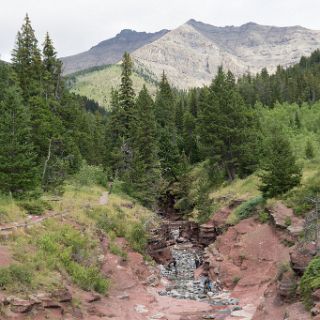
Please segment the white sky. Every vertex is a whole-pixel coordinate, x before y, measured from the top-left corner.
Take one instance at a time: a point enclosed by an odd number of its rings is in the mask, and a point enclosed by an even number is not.
[[[233,25],[239,25],[251,21],[259,23],[279,26],[300,25],[313,29],[320,30],[320,0],[0,0],[0,53],[1,59],[10,60],[11,51],[14,45],[16,33],[19,30],[26,12],[28,12],[40,43],[42,43],[45,31],[49,31],[60,56],[66,56],[84,51],[101,41],[113,37],[122,29],[127,28],[142,31],[154,32],[164,28],[172,29],[177,27],[191,18],[218,26]]]

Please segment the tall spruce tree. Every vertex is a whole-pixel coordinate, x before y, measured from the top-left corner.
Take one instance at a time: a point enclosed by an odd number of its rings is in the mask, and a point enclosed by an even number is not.
[[[180,166],[179,162],[180,156],[177,141],[177,136],[175,124],[175,98],[166,76],[163,72],[155,103],[155,113],[158,126],[159,154],[163,175],[171,179],[177,179],[180,172]]]
[[[254,113],[251,113],[249,108],[245,106],[242,98],[236,89],[234,76],[229,71],[226,75],[220,67],[218,73],[213,82],[210,88],[210,94],[207,100],[203,103],[199,117],[199,124],[200,140],[206,155],[213,164],[218,164],[224,168],[230,181],[234,180],[241,167],[242,163],[247,161],[246,157],[243,157],[247,150],[247,144],[255,137],[251,130],[254,128],[256,121],[254,118]],[[257,156],[253,158],[249,157],[252,160],[258,161]],[[255,154],[255,148],[251,151]],[[251,163],[252,167],[255,165]]]
[[[42,78],[43,74],[43,67],[41,59],[41,55],[40,51],[38,47],[38,43],[28,15],[25,16],[24,23],[21,29],[17,35],[16,44],[12,54],[12,65],[17,75],[19,84],[22,90],[22,94],[25,102],[28,102],[29,98],[35,95],[40,94],[42,90],[41,85]]]
[[[122,60],[122,69],[120,90],[112,92],[111,112],[108,118],[106,129],[106,151],[104,163],[107,170],[111,170],[111,176],[126,180],[129,179],[129,174],[132,164],[132,146],[130,143],[130,139],[131,129],[134,124],[135,102],[135,93],[133,89],[132,79],[131,79],[133,64],[129,54],[125,53]]]
[[[292,150],[288,139],[279,127],[275,126],[266,141],[266,155],[261,166],[262,171],[260,174],[261,184],[259,188],[265,198],[271,198],[285,193],[300,183],[301,177],[301,168],[297,165],[295,157]]]
[[[0,190],[5,193],[11,193],[15,196],[20,197],[24,196],[28,191],[32,191],[38,186],[40,181],[39,176],[39,172],[36,166],[34,149],[31,137],[31,133],[29,113],[27,109],[24,105],[19,90],[14,86],[10,86],[5,92],[4,100],[0,102],[0,111],[1,115],[0,120]]]
[[[42,53],[43,59],[44,75],[43,77],[45,96],[47,100],[50,97],[58,99],[60,98],[63,92],[62,77],[62,62],[57,58],[57,54],[53,45],[53,43],[48,33],[46,33],[45,40],[43,44],[43,48]]]
[[[135,108],[134,123],[130,139],[133,152],[133,159],[130,174],[130,182],[133,188],[133,194],[145,205],[150,206],[155,202],[157,194],[160,175],[160,163],[158,157],[158,151],[157,130],[154,112],[154,103],[145,86],[140,92],[137,99]]]

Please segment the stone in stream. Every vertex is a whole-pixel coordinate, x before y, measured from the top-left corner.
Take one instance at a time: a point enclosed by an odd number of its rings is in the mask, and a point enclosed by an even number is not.
[[[162,296],[167,296],[179,299],[186,299],[200,301],[205,301],[214,306],[223,306],[236,305],[240,302],[236,299],[229,298],[229,294],[225,292],[221,295],[221,290],[218,282],[212,284],[210,297],[205,290],[205,281],[207,277],[203,277],[198,280],[194,279],[194,272],[196,268],[196,260],[198,261],[202,259],[203,254],[203,250],[196,247],[191,242],[185,242],[181,243],[177,241],[179,238],[180,230],[171,230],[168,228],[172,238],[176,239],[176,244],[170,247],[172,259],[176,263],[171,263],[169,268],[159,264],[159,268],[161,276],[171,281],[169,285],[165,285],[165,290],[157,292]]]

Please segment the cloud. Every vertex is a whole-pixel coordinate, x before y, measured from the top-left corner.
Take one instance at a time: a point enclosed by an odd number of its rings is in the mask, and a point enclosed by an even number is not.
[[[40,43],[41,43],[46,31],[50,32],[60,56],[64,56],[84,51],[101,41],[114,36],[122,29],[127,28],[143,31],[153,32],[165,28],[172,29],[182,24],[191,18],[219,26],[230,25],[240,25],[249,21],[265,24],[281,26],[288,25],[300,25],[315,29],[320,29],[320,22],[318,15],[320,4],[319,0],[191,0],[74,0],[3,0],[1,5],[0,18],[0,30],[2,30],[0,40],[0,54],[3,59],[9,60],[14,43],[16,34],[22,23],[24,15],[28,12]]]

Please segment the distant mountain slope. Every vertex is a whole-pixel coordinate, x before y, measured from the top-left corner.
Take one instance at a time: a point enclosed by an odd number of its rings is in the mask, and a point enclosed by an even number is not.
[[[298,62],[302,55],[309,55],[320,46],[320,31],[310,30],[299,26],[285,27],[264,26],[253,23],[248,23],[239,27],[230,26],[224,27],[216,27],[189,19],[187,23],[167,33],[159,39],[136,50],[133,54],[134,60],[160,77],[162,70],[166,72],[172,84],[179,88],[198,86],[209,83],[220,65],[230,70],[237,76],[247,72],[255,73],[266,67],[271,73],[276,70],[277,65],[288,66]]]
[[[116,89],[120,86],[121,78],[121,65],[111,65],[107,66],[94,68],[90,70],[83,71],[67,76],[67,83],[72,93],[73,92],[85,96],[97,102],[102,106],[108,109],[110,105],[111,93],[112,88]],[[156,84],[152,79],[153,75],[141,69],[136,66],[132,76],[133,84],[136,94],[140,91],[145,84],[149,91],[153,96],[156,91]]]
[[[139,48],[158,39],[167,33],[169,30],[164,30],[154,33],[138,32],[126,29],[123,30],[113,38],[101,42],[87,51],[76,55],[62,58],[64,66],[64,74],[68,74],[94,67],[99,66],[117,63],[121,58],[124,52],[126,51],[130,53]]]

